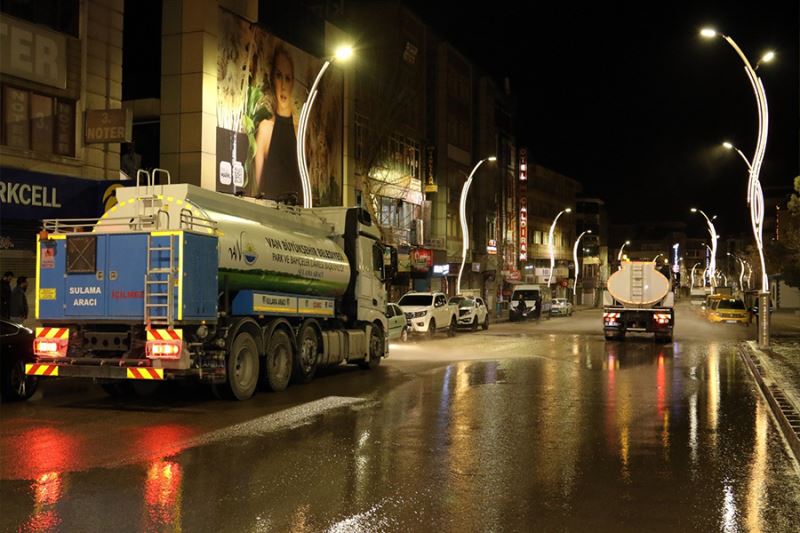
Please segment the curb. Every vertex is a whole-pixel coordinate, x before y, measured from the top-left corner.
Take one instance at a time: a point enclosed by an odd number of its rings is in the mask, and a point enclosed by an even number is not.
[[[775,418],[778,422],[778,425],[797,461],[800,462],[800,413],[788,402],[780,388],[773,383],[765,371],[759,355],[760,351],[752,346],[752,340],[741,344],[739,352],[767,401]]]

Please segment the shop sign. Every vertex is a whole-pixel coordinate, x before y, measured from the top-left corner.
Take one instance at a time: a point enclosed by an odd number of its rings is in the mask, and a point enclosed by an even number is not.
[[[66,88],[67,54],[66,37],[60,34],[9,16],[4,13],[0,23],[0,72],[34,82],[62,89]]]
[[[106,109],[102,110],[86,110],[86,120],[85,143],[105,143],[130,142],[132,137],[132,114],[130,110],[122,109]]]
[[[449,264],[445,264],[443,265],[433,265],[433,273],[436,275],[446,276],[449,275]]]
[[[110,186],[119,185],[120,181],[101,181],[73,178],[30,172],[22,170],[0,167],[0,210],[3,219],[28,220],[38,220],[50,218],[92,218],[101,216],[104,210],[103,194]]]
[[[414,271],[421,272],[427,272],[433,264],[433,251],[430,249],[418,248],[412,250],[410,254],[411,258],[411,265]]]
[[[472,268],[471,267],[472,272],[481,272],[481,263],[479,262],[473,262],[471,266]]]
[[[520,281],[521,279],[521,272],[517,270],[513,270],[515,271],[508,271],[504,274],[507,281]]]
[[[527,149],[521,148],[519,154],[519,166],[520,170],[519,177],[519,233],[520,237],[519,242],[519,261],[528,261],[527,221]]]
[[[493,239],[492,239],[488,241],[486,251],[487,249],[487,254],[492,255],[496,255],[497,253],[497,241]]]

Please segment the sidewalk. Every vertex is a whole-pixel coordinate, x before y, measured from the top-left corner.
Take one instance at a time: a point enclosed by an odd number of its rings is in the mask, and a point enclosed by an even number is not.
[[[773,317],[771,330],[774,332],[768,349],[759,349],[756,341],[748,341],[742,344],[741,354],[766,398],[796,458],[800,461],[800,315],[789,312],[776,312]]]

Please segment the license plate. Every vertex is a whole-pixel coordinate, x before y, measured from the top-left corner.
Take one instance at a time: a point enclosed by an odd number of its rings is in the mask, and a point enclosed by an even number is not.
[[[737,321],[735,320],[727,320],[726,323],[737,323]]]

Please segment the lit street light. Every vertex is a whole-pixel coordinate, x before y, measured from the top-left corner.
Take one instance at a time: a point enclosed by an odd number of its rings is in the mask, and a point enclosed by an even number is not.
[[[759,321],[758,334],[758,341],[760,346],[769,347],[769,281],[767,275],[763,246],[764,198],[759,176],[765,153],[768,135],[769,117],[768,105],[763,84],[756,71],[762,62],[771,62],[775,56],[774,52],[770,51],[763,55],[754,68],[739,47],[730,36],[722,34],[711,28],[703,28],[700,33],[704,38],[713,38],[719,35],[731,46],[743,61],[746,73],[753,89],[757,105],[758,127],[756,148],[752,159],[749,163],[749,173],[747,201],[750,207],[751,224],[759,256],[761,268],[761,291],[759,295],[759,309],[763,319]]]
[[[474,175],[480,165],[487,161],[493,162],[496,161],[496,157],[492,156],[481,160],[476,164],[463,185],[460,200],[460,219],[462,234],[462,260],[457,280],[456,294],[461,295],[461,283],[464,266],[465,266],[466,256],[469,244],[469,236],[466,218],[466,204],[468,192]]]
[[[705,213],[705,212],[696,208],[690,208],[692,213],[700,212],[706,220],[711,240],[711,257],[709,265],[709,272],[714,273],[716,270],[716,260],[717,242],[719,238],[716,232],[716,230],[712,222],[716,217],[709,218]],[[715,278],[712,276],[713,287],[716,283]]]
[[[297,142],[296,148],[297,152],[297,158],[303,193],[303,202],[305,208],[312,208],[313,202],[310,178],[307,165],[305,145],[306,141],[306,132],[311,109],[318,94],[317,87],[323,75],[332,63],[336,60],[345,61],[351,57],[353,53],[352,47],[348,46],[341,46],[336,51],[334,56],[325,61],[318,74],[308,94],[307,100],[302,106],[298,123]]]
[[[558,213],[554,219],[551,225],[549,232],[549,238],[548,242],[549,244],[550,266],[550,272],[548,280],[548,286],[552,285],[552,281],[554,270],[555,264],[554,235],[554,231],[557,221],[562,214],[571,212],[571,208],[565,208]]]
[[[573,291],[573,300],[577,305],[576,298],[577,284],[578,280],[579,270],[579,266],[577,254],[578,246],[581,239],[586,233],[591,234],[593,230],[586,230],[579,235],[576,240],[574,244],[573,251],[573,256],[574,260],[575,268]]]
[[[630,244],[630,240],[626,240],[621,247],[618,254],[617,260],[620,261],[621,261],[623,252],[625,246]]]
[[[728,252],[727,256],[733,257],[738,261],[740,265],[739,286],[740,290],[744,290],[744,286],[743,282],[745,267],[745,262],[742,258],[735,254]]]
[[[692,266],[691,273],[691,288],[695,288],[695,271],[696,267],[700,265],[702,263],[698,262]]]
[[[664,255],[663,253],[660,253],[656,255],[653,260],[654,263],[657,263],[658,258]]]

